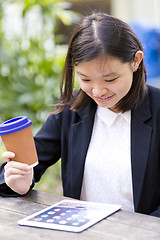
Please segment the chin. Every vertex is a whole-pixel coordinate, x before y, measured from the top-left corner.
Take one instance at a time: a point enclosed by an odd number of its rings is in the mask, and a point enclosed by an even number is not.
[[[98,106],[106,108],[109,108],[112,107],[104,103],[98,103],[96,102]]]

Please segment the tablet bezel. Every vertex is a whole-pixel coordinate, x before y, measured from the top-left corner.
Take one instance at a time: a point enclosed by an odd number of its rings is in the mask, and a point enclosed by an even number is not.
[[[83,201],[66,199],[59,202],[37,212],[18,221],[18,225],[24,226],[28,226],[33,227],[50,229],[73,232],[81,232],[102,220],[112,214],[121,209],[121,205],[109,204],[98,203],[92,202]],[[53,208],[63,204],[69,204],[67,203],[73,204],[77,204],[77,206],[81,204],[82,205],[87,209],[88,208],[90,212],[92,211],[95,215],[92,219],[88,220],[90,221],[81,226],[71,226],[60,224],[51,223],[43,222],[38,222],[28,220],[32,218],[44,213],[47,211],[52,210]],[[59,207],[63,208],[62,206]]]

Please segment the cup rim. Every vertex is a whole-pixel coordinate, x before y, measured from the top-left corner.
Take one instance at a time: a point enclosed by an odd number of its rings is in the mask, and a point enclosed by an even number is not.
[[[0,125],[0,136],[10,134],[24,129],[32,125],[32,121],[30,120],[25,116],[20,116],[18,117],[17,117],[10,119],[6,121],[1,124]]]

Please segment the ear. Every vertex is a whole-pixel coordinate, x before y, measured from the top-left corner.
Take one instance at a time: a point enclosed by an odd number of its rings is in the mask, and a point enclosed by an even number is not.
[[[138,68],[143,58],[144,54],[143,52],[139,50],[139,52],[138,50],[135,54],[135,57],[132,63],[132,66],[133,72],[137,71]]]

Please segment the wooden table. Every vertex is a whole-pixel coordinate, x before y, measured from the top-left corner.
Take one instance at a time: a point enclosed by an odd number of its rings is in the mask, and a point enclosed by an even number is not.
[[[121,239],[125,240],[150,240],[155,239],[160,240],[160,218],[153,217],[141,214],[124,211],[119,211],[81,233],[75,233],[65,232],[54,230],[43,229],[30,227],[20,226],[17,223],[17,221],[27,216],[59,201],[65,198],[48,193],[40,192],[33,190],[24,197],[12,198],[6,198],[0,197],[0,239],[3,240],[52,240],[62,240],[60,239],[67,240],[104,240],[117,240]]]

